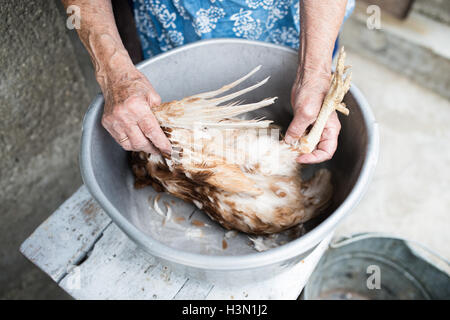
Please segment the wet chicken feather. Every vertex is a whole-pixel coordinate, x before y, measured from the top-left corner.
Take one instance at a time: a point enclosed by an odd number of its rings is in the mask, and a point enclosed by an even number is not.
[[[139,152],[132,152],[131,163],[137,187],[150,185],[157,191],[165,191],[177,197],[193,203],[225,228],[260,235],[277,233],[307,221],[316,216],[330,201],[333,191],[330,172],[325,169],[318,170],[310,180],[302,181],[300,172],[301,167],[295,160],[300,154],[312,152],[318,143],[328,117],[335,110],[348,114],[348,110],[342,102],[345,94],[349,89],[351,79],[348,67],[344,66],[345,53],[342,47],[337,62],[336,70],[333,74],[329,91],[323,102],[319,115],[311,130],[294,145],[290,145],[281,140],[279,132],[270,120],[261,119],[245,120],[236,117],[245,113],[273,104],[276,98],[269,98],[255,103],[245,104],[230,101],[265,84],[268,78],[237,92],[221,96],[256,73],[260,67],[256,68],[243,77],[217,90],[199,94],[176,101],[161,104],[153,110],[165,133],[173,146],[172,155],[156,155]]]

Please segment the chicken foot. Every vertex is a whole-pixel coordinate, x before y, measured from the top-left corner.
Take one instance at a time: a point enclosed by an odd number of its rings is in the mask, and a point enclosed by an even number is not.
[[[336,110],[348,116],[349,112],[346,106],[342,101],[349,89],[351,84],[351,72],[347,72],[351,66],[344,66],[346,54],[343,47],[339,50],[339,55],[337,60],[336,69],[332,76],[330,88],[324,100],[317,118],[312,128],[307,135],[301,138],[299,147],[300,153],[310,153],[315,149],[319,142],[327,121],[332,112]]]

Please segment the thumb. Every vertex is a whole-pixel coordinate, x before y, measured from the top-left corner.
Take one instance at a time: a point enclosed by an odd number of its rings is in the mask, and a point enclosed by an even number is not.
[[[309,125],[313,122],[313,120],[309,118],[303,116],[301,112],[296,112],[295,116],[294,117],[287,130],[285,138],[285,142],[289,144],[293,144],[301,138],[304,134]]]

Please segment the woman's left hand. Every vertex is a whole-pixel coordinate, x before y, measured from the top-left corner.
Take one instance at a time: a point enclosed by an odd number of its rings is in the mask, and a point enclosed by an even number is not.
[[[288,128],[285,139],[287,143],[291,144],[298,140],[302,137],[309,126],[313,124],[318,115],[324,99],[330,87],[331,73],[326,71],[308,70],[300,65],[296,80],[291,91],[291,103],[294,113],[294,118]],[[338,137],[341,126],[338,118],[336,112],[333,112],[327,122],[319,143],[316,149],[311,153],[307,154],[303,154],[297,158],[297,162],[306,164],[319,163],[331,159],[337,147]]]

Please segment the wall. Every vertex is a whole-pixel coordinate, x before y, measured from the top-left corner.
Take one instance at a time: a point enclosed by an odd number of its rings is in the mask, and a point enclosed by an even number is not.
[[[65,26],[64,11],[59,1],[33,0],[25,2],[2,1],[0,3],[0,37],[2,42],[0,46],[0,160],[0,189],[0,298],[53,298],[66,296],[47,277],[29,263],[18,251],[21,242],[82,184],[78,167],[78,156],[82,117],[92,98],[98,90],[93,78],[89,60],[77,39],[74,31],[69,31]]]

